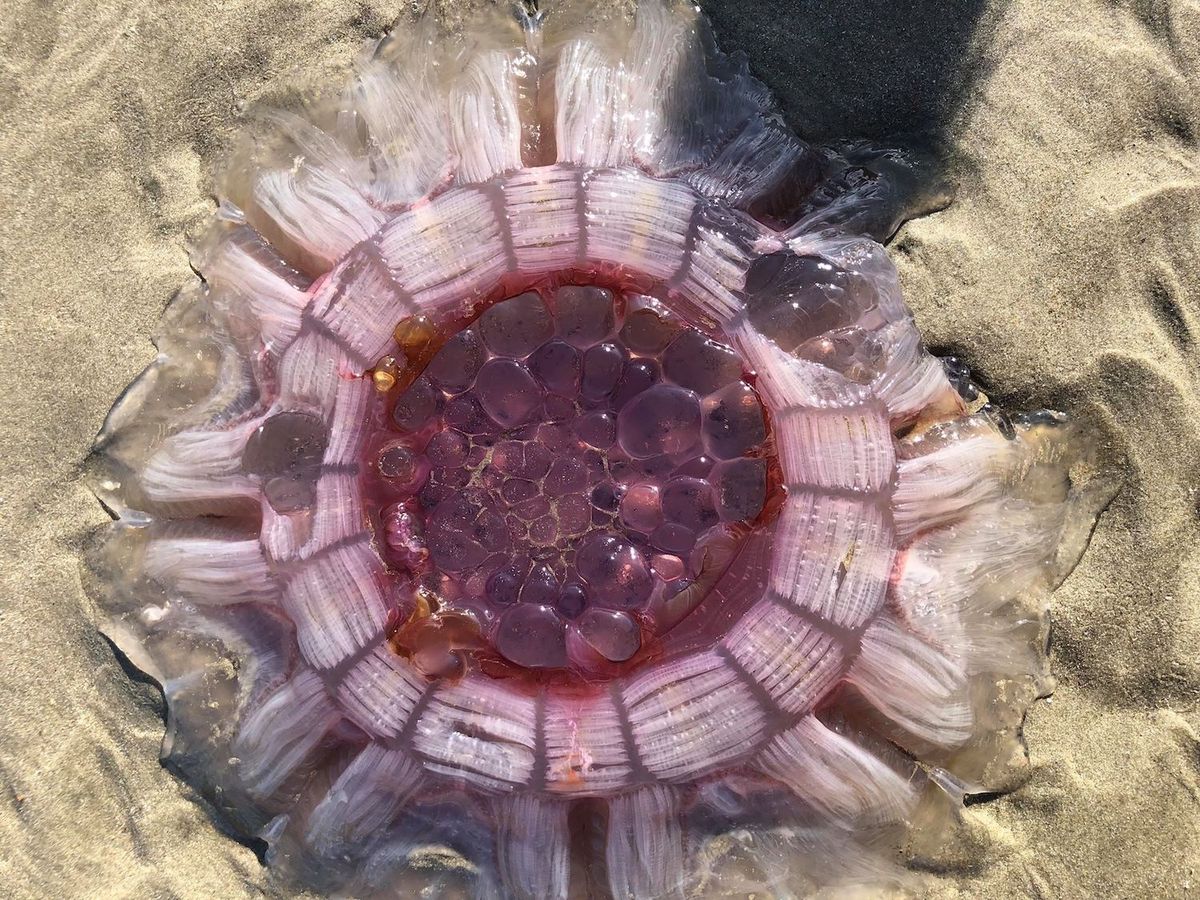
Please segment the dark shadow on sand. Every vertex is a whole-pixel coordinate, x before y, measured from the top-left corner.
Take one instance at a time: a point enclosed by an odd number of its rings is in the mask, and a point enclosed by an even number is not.
[[[1001,5],[983,0],[930,0],[916,4],[895,0],[700,0],[722,49],[746,53],[753,72],[773,90],[791,127],[803,138],[818,142],[862,138],[914,147],[946,150],[973,86],[984,69],[977,51]]]

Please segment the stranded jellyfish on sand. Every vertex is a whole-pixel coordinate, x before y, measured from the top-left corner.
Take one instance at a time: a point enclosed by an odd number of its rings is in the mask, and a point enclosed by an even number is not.
[[[99,440],[98,492],[118,518],[94,563],[116,644],[163,687],[170,715],[164,754],[228,824],[267,843],[266,860],[295,884],[364,896],[603,897],[796,896],[834,884],[895,884],[952,829],[965,794],[1006,788],[1020,766],[1020,719],[1046,687],[1044,596],[1080,549],[1090,516],[1068,470],[1077,458],[1072,427],[1056,412],[1007,417],[985,401],[961,365],[925,352],[882,245],[904,215],[913,170],[902,154],[859,146],[816,150],[790,133],[743,62],[718,53],[695,9],[648,0],[630,18],[574,5],[492,10],[448,31],[430,16],[387,37],[360,60],[345,88],[296,111],[263,113],[218,180],[219,212],[193,252],[203,280],[168,309],[155,362],[115,406]]]

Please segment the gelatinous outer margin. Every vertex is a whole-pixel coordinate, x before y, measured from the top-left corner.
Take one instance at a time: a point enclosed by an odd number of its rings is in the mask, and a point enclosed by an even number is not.
[[[579,808],[605,829],[601,883],[617,898],[736,892],[797,893],[825,884],[897,880],[881,835],[941,834],[965,793],[1010,785],[1023,710],[1048,684],[1044,650],[1046,590],[1067,571],[1099,504],[1067,471],[1080,455],[1073,428],[1048,412],[1010,420],[956,392],[942,364],[925,351],[881,244],[905,214],[905,158],[878,149],[842,155],[809,147],[788,131],[743,61],[719,54],[694,9],[647,1],[631,19],[565,4],[532,16],[494,10],[450,31],[428,15],[365,53],[345,90],[301,113],[266,112],[223,172],[218,216],[193,253],[204,280],[168,308],[155,361],[115,406],[98,440],[96,492],[118,518],[90,565],[118,647],[162,684],[171,718],[163,754],[238,828],[265,837],[282,872],[331,889],[403,894],[406,885],[466,879],[478,895],[560,897],[582,889],[569,873]],[[531,690],[478,674],[430,682],[387,646],[392,602],[357,478],[374,391],[367,371],[396,348],[392,327],[410,315],[459,326],[528,284],[588,276],[635,283],[733,344],[756,374],[755,386],[771,413],[786,495],[738,615],[715,641],[693,642],[599,688]],[[311,514],[279,514],[264,500],[262,479],[241,465],[247,439],[269,416],[292,411],[319,417],[329,429]]]

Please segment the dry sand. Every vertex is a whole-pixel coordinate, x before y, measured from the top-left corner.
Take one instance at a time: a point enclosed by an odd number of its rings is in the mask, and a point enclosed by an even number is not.
[[[1183,0],[1044,0],[772,4],[756,2],[709,4],[725,46],[745,48],[802,133],[942,139],[960,188],[952,208],[906,226],[892,246],[911,302],[932,346],[961,352],[1002,401],[1063,406],[1093,423],[1127,459],[1128,484],[1103,517],[1083,562],[1054,598],[1056,696],[1033,711],[1027,729],[1035,773],[1015,794],[971,807],[975,861],[931,876],[934,897],[1182,897],[1200,893],[1200,552],[1197,536],[1200,453],[1198,249],[1200,245],[1200,8]],[[0,623],[0,894],[19,897],[250,897],[267,890],[265,874],[252,852],[217,832],[185,786],[156,762],[163,729],[156,690],[128,678],[95,628],[96,610],[81,589],[77,555],[105,517],[79,478],[88,447],[114,397],[154,355],[148,338],[166,301],[189,277],[182,236],[210,211],[204,177],[235,127],[239,107],[281,83],[294,68],[336,67],[392,18],[394,5],[240,0],[218,4],[8,0],[0,17],[0,255],[0,394],[7,412],[0,420]]]

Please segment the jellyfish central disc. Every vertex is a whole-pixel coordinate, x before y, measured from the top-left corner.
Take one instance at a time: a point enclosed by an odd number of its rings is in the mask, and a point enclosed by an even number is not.
[[[713,541],[729,541],[763,510],[767,489],[766,416],[735,351],[689,326],[648,297],[617,295],[598,287],[570,286],[502,300],[449,340],[413,383],[389,401],[387,433],[374,451],[381,492],[380,519],[390,562],[435,599],[438,611],[459,613],[478,625],[480,642],[511,665],[533,669],[570,667],[596,672],[627,662],[668,626],[672,598],[689,597],[703,586]]]

